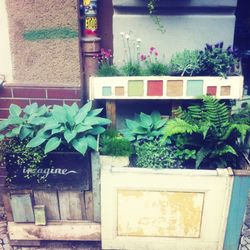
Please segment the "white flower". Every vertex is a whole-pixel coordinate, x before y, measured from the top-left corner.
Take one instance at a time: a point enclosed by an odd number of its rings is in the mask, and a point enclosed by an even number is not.
[[[128,41],[130,38],[130,37],[127,33],[125,37]]]
[[[140,45],[137,45],[136,48],[140,48]]]
[[[139,38],[138,37],[136,41],[138,42],[136,43],[141,43],[141,39]]]
[[[123,36],[126,34],[124,32],[120,32],[120,35]]]

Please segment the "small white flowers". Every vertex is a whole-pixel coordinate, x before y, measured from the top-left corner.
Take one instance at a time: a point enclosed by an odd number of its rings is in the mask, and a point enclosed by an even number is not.
[[[126,34],[125,38],[128,40],[130,39],[130,35]]]
[[[120,32],[120,34],[122,37],[126,34],[124,32]]]
[[[136,41],[138,42],[136,43],[141,43],[141,39],[139,38],[138,37]]]

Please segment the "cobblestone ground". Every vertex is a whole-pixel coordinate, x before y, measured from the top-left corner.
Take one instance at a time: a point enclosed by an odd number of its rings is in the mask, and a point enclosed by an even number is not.
[[[248,198],[248,203],[246,211],[244,223],[243,225],[241,238],[239,246],[239,250],[250,250],[250,192]]]
[[[5,220],[4,211],[3,207],[0,206],[0,250],[11,250],[12,248],[10,247],[8,238],[7,233],[7,224]]]

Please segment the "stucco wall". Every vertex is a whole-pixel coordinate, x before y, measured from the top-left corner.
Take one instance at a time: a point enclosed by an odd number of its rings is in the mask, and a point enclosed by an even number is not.
[[[80,71],[78,39],[77,14],[77,1],[67,0],[56,1],[54,0],[5,0],[8,14],[10,37],[10,42],[13,70],[13,77],[14,82],[18,83],[22,82],[26,83],[58,85],[63,84],[77,86],[80,84]]]

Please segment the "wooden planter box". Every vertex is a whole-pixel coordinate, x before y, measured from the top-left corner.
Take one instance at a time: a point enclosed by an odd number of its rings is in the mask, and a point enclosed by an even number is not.
[[[84,156],[76,152],[50,152],[47,156],[42,163],[38,166],[36,170],[39,175],[46,178],[45,181],[39,179],[35,177],[29,179],[25,178],[26,169],[17,165],[8,166],[8,155],[7,160],[6,168],[8,172],[8,176],[12,178],[11,186],[22,187],[33,187],[37,186],[41,187],[45,186],[51,187],[60,186],[77,187],[81,187],[85,190],[89,190],[90,186],[90,168],[89,157],[88,155]]]
[[[174,99],[199,99],[203,95],[212,95],[219,99],[238,99],[242,98],[243,90],[243,76],[238,76],[228,77],[227,79],[220,77],[205,77],[199,76],[193,77],[157,76],[147,76],[149,77],[142,76],[134,77],[90,77],[90,100],[99,99],[112,99],[116,100],[131,99]]]
[[[186,249],[202,249],[211,250],[223,248],[224,239],[231,195],[233,180],[233,173],[231,169],[206,170],[191,170],[169,169],[159,170],[136,168],[121,168],[103,167],[101,173],[101,189],[102,249],[151,249],[164,250],[169,249],[173,250]]]

